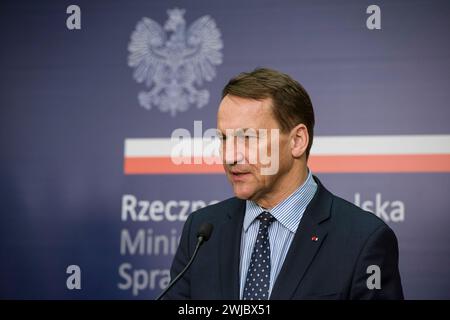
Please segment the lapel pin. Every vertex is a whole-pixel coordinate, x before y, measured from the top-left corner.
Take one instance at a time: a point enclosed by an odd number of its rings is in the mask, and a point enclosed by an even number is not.
[[[311,237],[311,240],[315,242],[316,242],[320,239],[318,237],[314,235],[314,236]]]

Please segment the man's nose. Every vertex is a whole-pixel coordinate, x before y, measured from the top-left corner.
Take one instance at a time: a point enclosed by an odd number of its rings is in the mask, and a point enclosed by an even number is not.
[[[223,160],[226,164],[231,165],[239,163],[242,163],[244,160],[244,153],[242,152],[245,152],[241,146],[238,147],[236,143],[230,144],[232,143],[227,143],[229,144],[226,144],[223,150],[224,152],[223,156]]]

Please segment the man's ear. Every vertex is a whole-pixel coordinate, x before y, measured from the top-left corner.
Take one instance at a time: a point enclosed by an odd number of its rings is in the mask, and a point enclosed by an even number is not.
[[[291,130],[290,135],[290,139],[291,153],[294,158],[299,158],[305,153],[308,146],[309,141],[309,137],[307,127],[303,124],[299,124]]]

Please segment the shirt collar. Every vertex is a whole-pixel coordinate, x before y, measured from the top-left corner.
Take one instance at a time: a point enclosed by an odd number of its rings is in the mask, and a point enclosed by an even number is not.
[[[304,183],[285,199],[270,210],[263,209],[256,202],[249,200],[246,201],[246,209],[243,226],[245,232],[260,213],[264,211],[270,212],[281,224],[291,232],[295,233],[305,210],[307,206],[312,199],[317,189],[317,184],[313,179],[311,171],[308,169],[308,176]]]

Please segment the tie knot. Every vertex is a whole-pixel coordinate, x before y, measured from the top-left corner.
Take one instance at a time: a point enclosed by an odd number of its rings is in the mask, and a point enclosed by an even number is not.
[[[276,219],[268,212],[265,211],[261,213],[257,218],[260,222],[263,225],[268,226]]]

